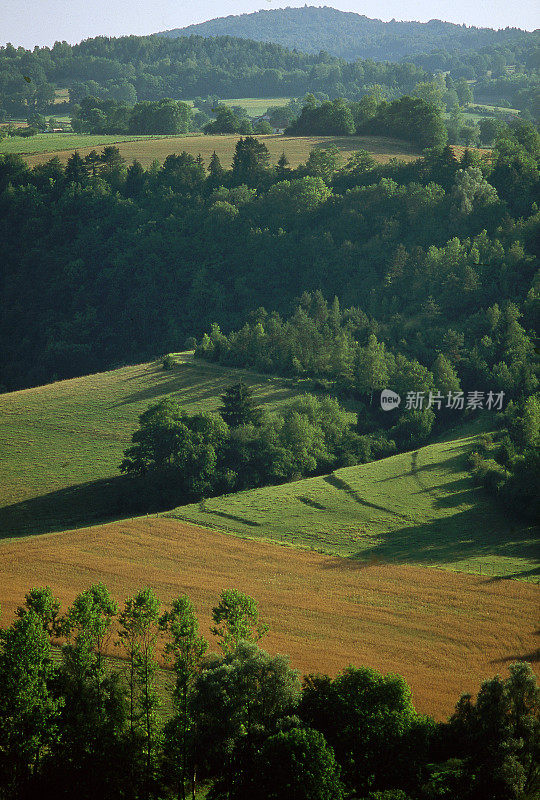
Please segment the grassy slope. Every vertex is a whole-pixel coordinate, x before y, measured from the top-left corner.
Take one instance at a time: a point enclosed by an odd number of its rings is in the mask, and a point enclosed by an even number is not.
[[[71,153],[76,149],[85,148],[90,149],[102,146],[132,141],[160,139],[164,137],[141,135],[102,135],[67,133],[41,133],[29,138],[19,137],[10,137],[0,140],[0,154],[13,154],[30,155],[44,153],[53,154],[57,151],[62,151],[69,147]]]
[[[206,500],[205,506],[185,506],[170,512],[173,516],[240,535],[307,547],[330,554],[409,564],[434,564],[451,569],[535,579],[539,572],[532,527],[506,517],[471,481],[465,463],[477,428],[456,431],[454,439],[366,465],[341,470],[333,475]],[[0,396],[0,531],[5,537],[60,530],[120,516],[113,505],[121,478],[117,469],[141,412],[167,394],[180,398],[188,410],[216,410],[221,392],[241,376],[255,387],[258,400],[274,406],[288,401],[302,389],[293,382],[192,360],[189,354],[182,354],[176,371],[163,371],[159,362],[137,365]]]
[[[474,486],[467,470],[467,455],[473,443],[478,425],[465,432],[455,432],[456,438],[369,464],[337,470],[332,475],[210,499],[201,504],[180,507],[167,515],[247,536],[292,544],[335,555],[354,557],[362,560],[438,566],[453,570],[538,580],[540,551],[533,526],[509,518],[495,507],[482,490]]]
[[[258,139],[264,142],[270,152],[271,162],[276,163],[281,154],[285,152],[291,166],[296,167],[308,159],[311,148],[336,145],[345,158],[357,149],[364,149],[371,153],[376,160],[385,163],[391,158],[395,157],[409,161],[420,156],[418,151],[406,143],[383,137],[288,137],[280,135],[258,135]],[[200,153],[207,164],[214,150],[225,167],[229,168],[239,136],[226,134],[209,136],[199,135],[152,138],[121,142],[118,146],[123,157],[129,162],[138,159],[146,168],[156,159],[162,163],[168,154],[185,151],[195,156]],[[55,147],[56,152],[44,152],[26,156],[26,161],[32,166],[47,161],[55,154],[65,163],[73,151],[74,145],[63,144],[63,148],[71,146],[72,150]],[[86,147],[80,142],[77,147],[83,157],[97,144]],[[68,134],[58,134],[60,141],[67,142],[63,137]]]
[[[112,516],[111,507],[115,484],[119,479],[118,465],[138,423],[138,416],[151,404],[168,395],[179,397],[188,410],[215,410],[220,404],[219,396],[229,385],[242,377],[254,387],[258,401],[274,406],[285,401],[298,392],[291,381],[194,361],[185,353],[175,371],[164,371],[159,362],[136,365],[98,374],[58,382],[41,387],[0,395],[0,537],[62,529]]]

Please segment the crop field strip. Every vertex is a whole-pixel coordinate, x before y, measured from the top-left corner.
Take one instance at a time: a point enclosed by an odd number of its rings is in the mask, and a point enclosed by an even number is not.
[[[325,137],[321,136],[299,137],[291,137],[276,135],[258,135],[256,138],[263,142],[269,150],[271,163],[275,164],[284,151],[292,167],[297,167],[308,159],[311,150],[318,147],[327,147],[334,145],[340,150],[344,160],[352,153],[360,149],[366,149],[379,163],[386,163],[392,158],[409,161],[419,158],[420,152],[406,143],[383,137]],[[168,155],[185,151],[195,156],[201,153],[206,165],[215,150],[225,168],[231,166],[238,135],[223,134],[207,136],[198,135],[171,137],[139,137],[135,140],[127,141],[120,141],[121,137],[108,137],[112,140],[116,138],[121,155],[129,163],[136,159],[145,167],[150,166],[155,159],[162,163]],[[59,142],[67,142],[64,146],[60,145],[50,149],[23,156],[30,166],[43,163],[56,155],[64,164],[76,148],[82,156],[99,147],[97,135],[85,148],[83,135],[77,135],[77,144],[69,144],[67,138],[71,134],[59,134],[57,138]],[[27,140],[22,139],[19,152],[28,151]]]
[[[402,674],[411,685],[417,710],[443,718],[450,713],[461,692],[476,692],[482,679],[497,673],[505,673],[508,663],[519,658],[529,659],[538,668],[538,588],[522,582],[501,580],[409,566],[374,565],[238,538],[163,517],[148,517],[48,535],[0,541],[0,597],[4,623],[9,622],[30,586],[49,585],[65,606],[93,582],[103,581],[119,603],[142,586],[150,585],[165,603],[187,591],[201,618],[202,631],[208,636],[211,610],[223,588],[238,588],[257,598],[262,616],[271,625],[262,645],[271,652],[290,653],[293,666],[303,672],[325,672],[334,675],[350,663]]]

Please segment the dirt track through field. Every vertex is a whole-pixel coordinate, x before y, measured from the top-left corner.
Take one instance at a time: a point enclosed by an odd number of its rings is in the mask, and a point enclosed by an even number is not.
[[[142,586],[150,585],[165,604],[184,591],[190,595],[200,615],[202,631],[208,635],[211,608],[223,588],[237,588],[255,597],[271,631],[261,643],[271,652],[287,653],[299,671],[337,673],[350,663],[402,674],[411,686],[416,709],[443,718],[450,714],[461,692],[476,693],[483,678],[506,673],[508,662],[525,657],[539,670],[538,587],[515,581],[500,581],[434,569],[363,563],[238,538],[170,519],[149,517],[42,536],[0,540],[0,597],[3,626],[10,622],[27,589],[48,584],[65,605],[93,582],[103,581],[119,603]]]

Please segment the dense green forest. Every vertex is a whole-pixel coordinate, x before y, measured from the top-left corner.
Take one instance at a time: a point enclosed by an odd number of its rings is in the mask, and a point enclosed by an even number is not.
[[[34,385],[180,349],[188,336],[200,337],[215,321],[227,332],[244,324],[247,312],[261,307],[289,315],[304,291],[321,290],[329,302],[336,295],[343,306],[357,306],[369,321],[359,329],[366,342],[371,332],[390,347],[430,368],[440,351],[453,365],[470,363],[467,385],[492,379],[506,391],[532,383],[532,330],[538,318],[538,234],[539,136],[533,126],[517,122],[502,131],[491,161],[483,160],[466,151],[460,163],[449,148],[434,149],[416,163],[377,165],[367,153],[356,154],[343,165],[333,150],[315,149],[305,165],[291,171],[283,158],[278,166],[270,169],[265,146],[250,137],[239,142],[232,170],[224,170],[216,157],[207,166],[187,154],[168,157],[162,166],[124,165],[113,148],[84,160],[74,154],[65,168],[55,159],[31,170],[18,156],[0,157],[0,233],[3,244],[1,283],[4,313],[0,325],[3,389]]]
[[[443,800],[526,800],[535,796],[540,784],[538,749],[540,745],[540,689],[529,663],[511,663],[507,679],[496,677],[483,683],[476,699],[463,694],[449,722],[439,723],[414,711],[410,689],[402,677],[351,666],[334,679],[324,675],[299,676],[283,655],[270,656],[258,644],[268,629],[254,599],[235,589],[224,590],[212,611],[213,634],[219,653],[209,653],[209,642],[200,634],[198,620],[189,596],[181,595],[166,609],[151,589],[141,589],[120,608],[101,582],[80,593],[64,615],[49,587],[29,590],[11,626],[0,631],[0,796],[5,800],[43,800],[72,797],[75,785],[78,799],[142,800],[195,797],[196,783],[209,785],[208,800],[286,800]],[[172,675],[166,690],[158,690],[159,649],[163,654]],[[122,659],[107,657],[113,643]]]
[[[352,61],[361,58],[393,61],[434,51],[449,56],[481,51],[485,47],[495,46],[502,50],[523,45],[532,40],[538,44],[538,36],[515,28],[496,30],[458,25],[434,19],[427,23],[395,21],[385,22],[354,13],[348,13],[329,7],[305,6],[301,8],[284,8],[259,11],[255,13],[224,17],[189,26],[185,28],[166,31],[160,35],[171,37],[195,35],[211,37],[230,36],[266,42],[273,42],[308,53],[325,52]]]
[[[68,87],[71,104],[88,95],[132,105],[137,101],[154,101],[167,98],[178,100],[215,95],[222,98],[251,96],[262,97],[297,97],[309,91],[354,97],[362,94],[375,84],[382,84],[393,97],[410,91],[427,73],[413,64],[393,64],[368,61],[351,64],[326,54],[308,55],[290,51],[280,46],[231,38],[209,39],[194,36],[171,39],[156,36],[140,37],[131,36],[119,38],[97,37],[72,46],[64,42],[30,51],[10,45],[0,48],[0,108],[10,115],[25,114],[31,111],[59,110],[51,107],[55,86]]]
[[[389,99],[412,93],[417,84],[431,80],[434,74],[446,73],[446,106],[467,101],[467,81],[473,81],[477,101],[520,109],[534,118],[538,118],[538,36],[515,30],[495,32],[449,26],[462,36],[484,38],[487,44],[478,51],[451,48],[393,63],[391,50],[384,57],[386,61],[369,59],[350,61],[322,52],[307,54],[286,49],[280,45],[230,37],[208,38],[193,35],[169,38],[157,36],[88,39],[74,46],[62,42],[30,51],[10,44],[0,49],[0,116],[27,116],[32,112],[53,113],[69,109],[88,96],[133,107],[136,102],[155,101],[171,98],[176,101],[199,98],[260,97],[300,97],[308,92],[325,93],[329,98],[344,97],[355,101],[374,89]],[[57,87],[69,88],[69,102],[53,105]],[[325,11],[330,9],[287,9],[270,13]]]

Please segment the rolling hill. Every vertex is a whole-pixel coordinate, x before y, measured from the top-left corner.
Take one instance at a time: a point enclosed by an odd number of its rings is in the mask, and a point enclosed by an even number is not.
[[[333,556],[344,556],[367,561],[439,566],[454,570],[536,580],[539,573],[533,526],[506,517],[473,483],[467,470],[467,455],[482,427],[480,419],[471,429],[455,431],[446,440],[376,462],[340,470],[331,475],[214,498],[167,512],[171,517],[245,536],[312,549]],[[126,516],[117,496],[128,479],[119,475],[118,466],[141,413],[152,403],[168,395],[181,399],[188,411],[217,409],[224,389],[241,377],[254,387],[257,401],[276,407],[305,390],[303,382],[266,376],[193,360],[189,353],[179,354],[177,369],[165,372],[157,361],[0,395],[0,528],[4,537],[55,531]]]
[[[182,506],[166,515],[172,517],[254,538],[259,538],[371,563],[384,563],[426,565],[499,577],[514,577],[537,581],[540,574],[538,532],[533,526],[508,517],[473,482],[467,469],[467,456],[481,427],[480,419],[474,426],[416,450],[362,465],[337,470],[330,475],[312,478],[275,487],[267,487],[210,499],[196,505]]]
[[[405,57],[437,50],[464,52],[473,51],[485,46],[510,44],[528,40],[534,35],[516,28],[496,31],[488,28],[467,27],[434,19],[426,23],[391,20],[386,22],[350,12],[345,12],[329,7],[305,6],[301,8],[290,8],[263,10],[254,13],[222,17],[182,28],[161,32],[161,36],[174,37],[197,35],[206,37],[229,36],[264,42],[272,42],[308,53],[318,53],[322,51],[351,61],[359,58],[398,61]]]
[[[145,584],[151,586],[166,604],[183,591],[191,595],[206,635],[210,631],[210,610],[222,588],[236,587],[255,596],[271,630],[262,645],[270,651],[290,653],[293,666],[305,672],[337,673],[350,663],[401,673],[412,687],[417,709],[441,718],[449,715],[461,691],[474,691],[480,681],[520,657],[537,662],[535,619],[537,600],[538,559],[533,528],[505,518],[472,483],[466,469],[466,455],[483,426],[480,422],[416,451],[313,478],[212,499],[159,514],[121,519],[113,504],[119,460],[141,413],[150,403],[168,395],[179,397],[190,410],[216,410],[221,392],[241,376],[254,387],[258,400],[275,408],[303,390],[302,383],[195,361],[183,352],[174,371],[163,371],[159,362],[140,364],[0,396],[0,531],[0,603],[8,621],[30,585],[49,585],[65,606],[93,582],[104,581],[119,602]]]
[[[151,404],[168,395],[180,398],[190,412],[216,409],[220,402],[219,396],[232,383],[242,378],[253,387],[258,401],[274,406],[284,402],[298,392],[290,381],[193,361],[188,354],[181,354],[177,370],[163,371],[160,362],[145,363],[20,391],[0,395],[0,537],[51,531],[113,517],[117,488],[122,481],[118,469],[125,448],[138,424],[138,416]]]

